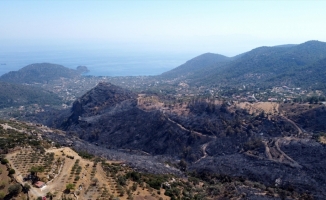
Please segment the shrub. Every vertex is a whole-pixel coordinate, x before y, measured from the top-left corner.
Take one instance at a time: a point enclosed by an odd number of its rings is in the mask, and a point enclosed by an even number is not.
[[[96,178],[92,178],[92,180],[91,180],[93,185],[96,185],[98,183],[98,179]]]
[[[133,191],[136,191],[137,189],[137,183],[133,183],[132,188]]]
[[[122,188],[119,193],[121,197],[124,196],[124,190]]]
[[[5,188],[5,184],[6,185],[4,181],[1,181],[0,184],[0,189],[1,189]]]
[[[3,200],[6,195],[3,191],[0,191],[0,200]]]
[[[75,188],[75,185],[73,184],[67,184],[66,187],[66,192],[69,193],[70,191],[71,190]]]
[[[50,192],[49,191],[46,195],[47,198],[51,198],[52,200],[53,194]]]
[[[14,174],[15,174],[15,170],[14,169],[10,169],[9,171],[9,175]]]
[[[20,184],[15,184],[10,186],[9,185],[8,191],[10,194],[15,195],[19,194],[22,190],[22,188]]]
[[[95,156],[94,155],[87,153],[89,152],[84,151],[80,151],[79,153],[78,151],[78,155],[85,159],[91,159]]]
[[[129,180],[129,178],[134,181],[137,182],[140,180],[140,174],[137,172],[132,171],[134,172],[129,172],[126,174],[126,178],[128,178]]]
[[[31,188],[31,186],[29,184],[25,183],[23,188],[25,192],[28,192]]]
[[[7,159],[3,158],[1,160],[1,164],[5,165],[6,164],[9,162]]]
[[[122,186],[126,185],[126,178],[123,176],[119,175],[118,177],[118,181],[117,179],[118,184]]]

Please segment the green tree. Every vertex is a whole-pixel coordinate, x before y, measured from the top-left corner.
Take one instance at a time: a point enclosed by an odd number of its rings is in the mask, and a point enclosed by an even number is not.
[[[126,180],[125,176],[119,175],[117,179],[118,179],[117,182],[118,184],[122,186],[126,185]]]
[[[30,170],[28,170],[32,173],[30,174],[37,176],[38,173],[43,172],[44,172],[44,167],[42,166],[32,166]]]
[[[77,181],[80,179],[80,176],[76,176],[74,180]]]
[[[14,169],[10,169],[9,171],[9,175],[15,174],[15,170]]]
[[[66,192],[69,193],[70,191],[71,190],[75,188],[75,185],[70,183],[66,185]]]
[[[24,192],[28,193],[31,188],[31,186],[29,184],[25,183],[23,187]]]
[[[5,165],[6,164],[10,162],[6,159],[4,158],[3,158],[1,160],[1,164]]]
[[[8,191],[11,195],[15,195],[19,194],[22,190],[22,189],[21,185],[17,183],[18,184],[16,184],[9,186]]]

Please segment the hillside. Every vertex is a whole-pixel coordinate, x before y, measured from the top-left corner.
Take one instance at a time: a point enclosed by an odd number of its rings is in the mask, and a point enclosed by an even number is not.
[[[121,149],[131,149],[143,151],[153,155],[163,155],[178,156],[182,154],[183,150],[189,146],[193,147],[190,153],[194,155],[195,159],[201,157],[200,145],[204,143],[209,138],[205,136],[197,136],[186,130],[182,129],[175,124],[168,120],[167,116],[160,112],[156,111],[144,111],[137,107],[137,95],[129,91],[108,83],[99,83],[97,86],[75,101],[70,111],[61,112],[55,119],[47,124],[64,130],[76,133],[78,137],[90,142],[97,143],[108,148]]]
[[[207,67],[209,67],[213,65],[220,65],[231,60],[231,59],[225,56],[217,54],[210,53],[206,53],[196,57],[177,67],[167,72],[163,73],[160,77],[165,78],[170,78],[185,77],[191,75],[192,75],[197,71],[203,70]]]
[[[0,199],[38,199],[46,196],[47,199],[97,199],[101,200],[114,199],[128,200],[127,199],[149,200],[160,199],[168,200],[173,199],[259,199],[280,199],[280,197],[288,197],[292,199],[305,199],[313,197],[305,192],[299,193],[279,187],[269,187],[258,181],[247,180],[242,177],[234,177],[221,174],[200,172],[182,173],[176,167],[181,168],[185,165],[159,161],[149,156],[134,155],[106,149],[94,145],[88,144],[61,131],[34,124],[15,121],[1,121],[0,126],[0,152],[1,163],[0,168]],[[150,171],[165,168],[168,173],[159,172],[155,174],[142,171],[132,163],[138,163]],[[39,181],[46,184],[40,188],[34,185]],[[78,151],[78,143],[84,150]],[[104,159],[115,155],[115,159]],[[173,174],[172,171],[179,172],[179,174]],[[59,142],[60,138],[65,138]],[[89,153],[91,150],[94,154]]]
[[[55,117],[46,121],[48,125],[67,131],[71,137],[77,137],[83,141],[88,142],[96,146],[110,150],[128,152],[132,154],[137,154],[163,158],[172,161],[180,161],[183,169],[189,172],[202,173],[203,177],[216,174],[242,178],[260,182],[265,185],[274,186],[277,179],[281,180],[283,190],[290,187],[298,193],[307,189],[318,198],[326,195],[320,188],[326,181],[324,159],[326,146],[322,145],[309,134],[302,131],[301,126],[309,126],[311,131],[319,130],[322,126],[318,125],[318,129],[313,124],[313,120],[308,121],[305,125],[301,120],[310,114],[303,112],[294,113],[290,120],[276,104],[264,112],[258,107],[252,110],[252,106],[244,107],[235,103],[217,102],[197,99],[180,106],[179,102],[174,105],[166,106],[160,103],[157,97],[143,97],[109,83],[101,83],[74,102],[70,110],[62,111],[52,114],[45,115]],[[86,145],[78,145],[74,143],[82,150],[91,148]],[[321,109],[312,115],[324,115],[324,110]],[[289,104],[289,109],[294,110],[299,104]],[[302,149],[303,157],[295,152],[298,148]],[[311,155],[314,155],[314,165],[310,165]],[[157,103],[151,105],[150,99]],[[306,109],[310,106],[307,103]],[[179,109],[183,109],[182,113]]]
[[[326,57],[326,43],[315,41],[310,41],[305,43],[287,48],[279,47],[261,47],[253,50],[247,53],[243,56],[230,64],[227,67],[220,71],[209,73],[205,77],[205,81],[212,83],[216,82],[219,83],[224,83],[224,85],[230,85],[249,84],[270,87],[274,85],[281,85],[281,84],[293,86],[293,82],[304,82],[298,75],[297,70],[311,65]],[[291,79],[280,79],[276,78],[291,73],[292,73]],[[316,75],[316,74],[309,74],[309,76]],[[200,83],[204,83],[203,78]],[[320,82],[324,79],[318,79]]]
[[[25,83],[29,84],[36,83],[46,83],[52,80],[57,80],[61,78],[73,78],[78,76],[82,73],[88,69],[83,69],[79,68],[79,70],[75,70],[67,68],[61,65],[54,64],[48,63],[36,63],[24,67],[17,71],[12,71],[3,75],[0,77],[0,81],[14,83]]]
[[[290,87],[303,87],[317,89],[323,88],[325,90],[324,86],[320,85],[326,77],[323,72],[325,68],[326,48],[326,43],[317,41],[310,41],[297,45],[291,45],[268,47],[260,47],[235,57],[221,60],[226,62],[216,63],[216,61],[212,62],[210,58],[200,57],[202,59],[196,59],[196,68],[201,69],[193,73],[187,73],[183,70],[182,74],[176,73],[185,68],[178,67],[170,71],[171,73],[175,71],[176,76],[185,81],[192,86],[211,86],[218,85],[224,87],[237,87],[247,85],[263,88],[270,88],[276,86],[286,85]],[[211,65],[207,68],[207,61]],[[162,78],[168,78],[162,74]]]
[[[109,193],[127,200],[133,195],[137,199],[152,198],[175,199],[231,199],[236,197],[242,199],[325,199],[326,169],[325,123],[326,115],[325,98],[318,98],[318,92],[305,91],[311,89],[325,90],[326,43],[310,41],[299,45],[286,45],[270,47],[261,47],[232,58],[214,54],[204,54],[161,76],[155,77],[122,78],[110,79],[103,78],[89,81],[85,79],[70,79],[72,87],[77,91],[83,91],[99,83],[83,95],[70,99],[74,104],[64,110],[45,109],[33,115],[26,115],[25,119],[46,125],[54,129],[38,125],[47,131],[41,133],[25,127],[19,131],[29,130],[25,134],[33,133],[46,139],[47,143],[72,147],[68,151],[46,150],[47,154],[56,151],[58,158],[63,159],[62,153],[79,160],[68,160],[65,170],[71,173],[70,177],[60,174],[60,180],[66,183],[75,183],[81,186],[83,181],[79,173],[87,173],[85,184],[89,185],[90,190],[80,190],[81,198],[94,199],[97,191],[102,196],[98,199],[108,199]],[[24,141],[20,144],[25,146],[31,143],[32,151],[10,154],[6,156],[17,171],[27,173],[17,161],[26,155],[32,158],[36,154],[40,156],[39,162],[45,162],[49,157],[38,154],[42,150],[32,137],[23,137]],[[15,134],[4,133],[0,138],[2,150],[6,152],[16,145]],[[53,85],[53,91],[70,92],[68,81],[62,78]],[[270,97],[275,94],[289,99],[266,103],[260,95]],[[95,189],[97,185],[89,177],[95,175],[103,187]],[[107,163],[104,159],[123,161],[123,165]],[[137,182],[128,172],[142,173]],[[103,81],[114,80],[130,90]],[[232,94],[232,88],[244,92],[238,96]],[[138,188],[148,189],[133,191],[132,187],[136,181]],[[306,100],[296,101],[296,97],[312,99],[310,103]],[[285,86],[301,87],[309,89],[289,89]],[[83,160],[83,156],[93,159],[91,162]],[[65,187],[61,184],[57,191],[63,191]],[[161,185],[165,182],[169,182],[169,188]],[[31,163],[28,158],[26,166],[31,167]],[[152,92],[145,88],[156,87]],[[94,159],[92,154],[102,157]],[[84,66],[78,69],[84,71]],[[279,88],[272,87],[287,85]]]
[[[326,92],[326,84],[321,80],[325,80],[326,76],[326,58],[317,61],[313,63],[299,68],[294,71],[286,72],[269,79],[266,81],[272,83],[276,81],[281,82],[279,83],[284,83],[284,85],[292,85],[298,87],[309,88]]]
[[[57,95],[51,92],[46,91],[40,88],[33,87],[24,85],[12,84],[8,83],[0,82],[0,108],[2,108],[14,106],[22,106],[31,104],[35,104],[46,105],[44,104],[53,105],[59,105],[62,101]]]

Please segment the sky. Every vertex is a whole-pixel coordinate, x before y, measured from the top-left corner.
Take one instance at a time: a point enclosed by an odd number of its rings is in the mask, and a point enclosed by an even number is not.
[[[326,28],[325,24],[326,14],[326,1],[298,1],[292,0],[258,1],[214,0],[210,1],[172,0],[161,1],[115,0],[69,0],[37,0],[0,0],[0,46],[2,51],[14,51],[18,49],[22,50],[63,49],[107,49],[115,51],[136,52],[179,53],[201,54],[207,52],[217,53],[229,56],[233,56],[260,46],[270,46],[284,44],[296,44],[311,40],[326,41]]]

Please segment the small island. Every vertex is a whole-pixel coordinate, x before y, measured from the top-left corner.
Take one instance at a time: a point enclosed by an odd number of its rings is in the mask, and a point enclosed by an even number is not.
[[[78,72],[79,71],[82,75],[83,74],[90,72],[88,68],[85,66],[79,66],[76,68]]]

